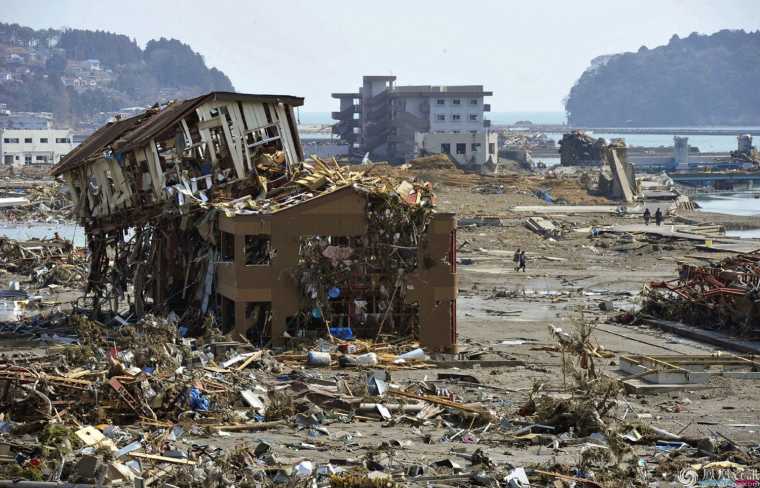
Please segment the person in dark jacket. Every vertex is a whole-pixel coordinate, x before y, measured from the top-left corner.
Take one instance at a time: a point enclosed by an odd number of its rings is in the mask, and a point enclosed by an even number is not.
[[[518,273],[520,269],[521,270],[526,273],[526,257],[524,249],[519,255],[518,264]]]
[[[659,207],[658,207],[655,213],[655,217],[656,225],[659,226],[662,224],[663,219],[663,215]]]
[[[649,209],[650,208],[646,208],[643,214],[644,222],[645,220],[645,225],[649,225],[649,224],[651,217],[651,213]]]
[[[515,251],[513,258],[514,265],[515,267],[515,271],[518,271],[519,267],[519,260],[520,254],[521,252],[519,248]]]

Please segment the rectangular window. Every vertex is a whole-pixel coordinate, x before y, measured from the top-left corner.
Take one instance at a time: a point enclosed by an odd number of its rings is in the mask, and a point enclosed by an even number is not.
[[[478,105],[478,99],[471,99],[470,102],[471,105]]]
[[[472,143],[471,146],[471,150],[472,152],[476,152],[480,151],[481,144],[479,143]]]
[[[4,143],[8,144],[13,143],[19,143],[19,139],[17,138],[4,138]]]
[[[453,99],[452,101],[453,105],[459,105],[461,104],[461,100],[459,99]]]
[[[477,121],[478,119],[478,115],[476,114],[470,114],[469,116],[469,120],[472,121]]]
[[[269,235],[247,235],[245,238],[245,253],[246,265],[267,265],[271,264],[271,257],[270,246],[271,240]]]
[[[444,144],[441,144],[441,153],[448,154],[450,154],[451,150],[450,144],[446,143],[442,143]]]
[[[222,231],[221,234],[220,244],[221,250],[221,261],[228,262],[234,262],[234,235],[230,233]]]
[[[41,162],[47,162],[47,156],[39,155],[38,154],[35,158],[36,161]]]
[[[458,155],[462,155],[466,154],[466,143],[457,143],[456,146],[456,154]]]
[[[25,161],[24,161],[26,165],[28,165],[32,164],[32,156],[30,155],[25,155]]]
[[[56,138],[56,143],[69,143],[71,142],[70,138]]]
[[[445,105],[445,100],[443,99],[437,99],[436,102],[437,105]]]
[[[4,157],[4,161],[6,165],[12,165],[13,163],[14,158],[13,155],[5,155]]]
[[[495,143],[489,143],[488,148],[489,146],[489,154],[493,154],[496,152],[495,147]]]
[[[437,120],[440,121],[444,121],[446,120],[446,116],[442,114],[438,114],[436,117]]]
[[[453,114],[452,116],[452,120],[455,121],[460,121],[461,119],[461,115],[459,114]]]
[[[40,138],[40,143],[48,143],[48,138]]]
[[[30,144],[34,141],[33,140],[32,138],[25,138],[23,143]]]

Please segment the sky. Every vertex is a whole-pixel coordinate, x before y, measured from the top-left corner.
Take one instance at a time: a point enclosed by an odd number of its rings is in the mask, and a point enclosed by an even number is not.
[[[151,38],[178,38],[203,55],[207,64],[226,72],[237,91],[305,96],[304,112],[337,111],[338,101],[331,98],[330,93],[356,91],[363,75],[397,75],[397,84],[481,84],[494,93],[490,100],[493,112],[536,111],[563,111],[563,99],[594,56],[636,50],[643,44],[650,48],[667,43],[673,34],[710,33],[723,29],[760,30],[760,0],[519,0],[386,0],[375,2],[332,0],[213,0],[96,0],[3,0],[0,20],[40,28],[80,28],[105,30],[131,36],[143,47]]]

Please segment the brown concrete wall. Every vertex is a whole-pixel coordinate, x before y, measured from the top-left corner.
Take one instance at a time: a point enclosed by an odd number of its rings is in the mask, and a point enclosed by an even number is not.
[[[367,233],[366,197],[348,187],[269,215],[240,215],[232,217],[219,216],[219,230],[235,235],[235,258],[233,262],[224,262],[217,265],[217,293],[236,302],[235,332],[243,334],[249,325],[244,316],[245,302],[271,302],[273,342],[278,343],[286,327],[286,319],[297,314],[301,307],[299,286],[290,275],[298,261],[299,243],[301,236],[358,236]],[[420,264],[431,261],[434,265],[427,269],[420,269],[409,276],[408,284],[412,287],[406,303],[418,303],[420,311],[421,342],[432,350],[449,350],[456,342],[456,317],[452,312],[457,292],[455,267],[447,261],[453,249],[452,240],[456,225],[453,214],[436,214],[429,228],[424,247],[418,251]],[[245,235],[270,234],[273,256],[269,265],[246,265],[244,254]]]

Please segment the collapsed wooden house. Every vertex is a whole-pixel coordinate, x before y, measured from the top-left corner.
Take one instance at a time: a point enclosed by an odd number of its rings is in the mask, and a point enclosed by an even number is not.
[[[175,312],[183,324],[201,327],[210,315],[217,318],[223,331],[243,335],[255,341],[281,343],[285,338],[351,330],[360,335],[380,334],[413,335],[432,350],[448,350],[456,344],[455,216],[432,210],[432,194],[427,186],[371,177],[317,159],[304,161],[293,110],[304,102],[298,97],[214,92],[191,100],[176,102],[103,126],[53,168],[52,174],[66,180],[79,219],[86,231],[91,259],[87,293],[96,312],[106,307],[123,316]]]

